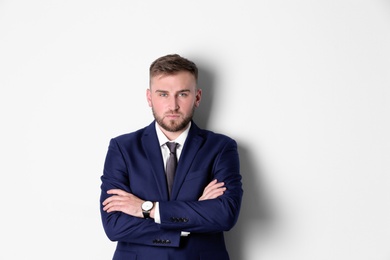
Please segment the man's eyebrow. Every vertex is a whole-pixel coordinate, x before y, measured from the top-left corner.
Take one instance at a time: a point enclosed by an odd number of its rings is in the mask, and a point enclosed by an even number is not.
[[[189,89],[183,89],[176,92],[177,93],[188,92],[192,91]],[[158,89],[154,91],[157,92],[165,93],[170,92],[166,90],[162,90]]]

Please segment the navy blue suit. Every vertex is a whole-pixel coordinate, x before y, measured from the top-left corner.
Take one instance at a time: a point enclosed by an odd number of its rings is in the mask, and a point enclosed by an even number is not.
[[[236,142],[227,136],[200,129],[193,121],[178,163],[170,201],[169,199],[163,161],[155,127],[155,121],[148,126],[132,133],[119,136],[111,140],[105,162],[101,188],[101,203],[109,196],[106,192],[110,189],[121,189],[135,195],[143,200],[158,201],[160,210],[161,224],[156,224],[153,219],[144,219],[131,216],[121,212],[104,212],[101,206],[101,215],[104,229],[109,239],[113,241],[118,241],[113,260],[128,260],[132,259],[143,260],[190,260],[194,259],[225,260],[229,259],[224,240],[223,231],[228,231],[233,227],[238,219],[243,192],[241,180],[238,151]],[[224,194],[216,199],[198,201],[205,187],[214,179],[224,183],[227,189]],[[181,231],[187,231],[191,233],[188,237],[180,237]]]

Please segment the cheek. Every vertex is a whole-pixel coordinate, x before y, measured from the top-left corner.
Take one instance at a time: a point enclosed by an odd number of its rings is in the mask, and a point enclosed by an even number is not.
[[[193,102],[183,101],[182,102],[178,102],[178,106],[183,110],[188,110],[193,104]]]
[[[154,111],[158,113],[159,112],[163,111],[165,106],[164,103],[158,102],[150,102],[150,108],[151,106],[154,110]]]

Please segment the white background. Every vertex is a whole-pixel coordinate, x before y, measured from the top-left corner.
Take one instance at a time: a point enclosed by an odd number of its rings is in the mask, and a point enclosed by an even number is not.
[[[99,210],[100,177],[109,139],[120,134],[136,130],[150,123],[153,118],[145,98],[150,63],[157,57],[171,53],[178,53],[196,62],[201,70],[200,81],[204,96],[196,117],[199,126],[229,135],[238,141],[245,193],[239,223],[225,236],[232,260],[390,260],[390,123],[390,2],[385,0],[256,1],[206,0],[195,1],[67,0],[0,0],[0,97],[1,207],[0,236],[2,241],[0,259],[83,259],[104,260],[111,259],[115,245],[106,238],[101,225]]]

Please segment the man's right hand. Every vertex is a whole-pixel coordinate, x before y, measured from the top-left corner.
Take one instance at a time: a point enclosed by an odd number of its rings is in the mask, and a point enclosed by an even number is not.
[[[216,180],[211,181],[205,188],[202,195],[199,199],[199,201],[205,200],[214,199],[220,196],[225,192],[226,188],[225,186],[224,188],[224,182],[219,182],[215,179]]]

